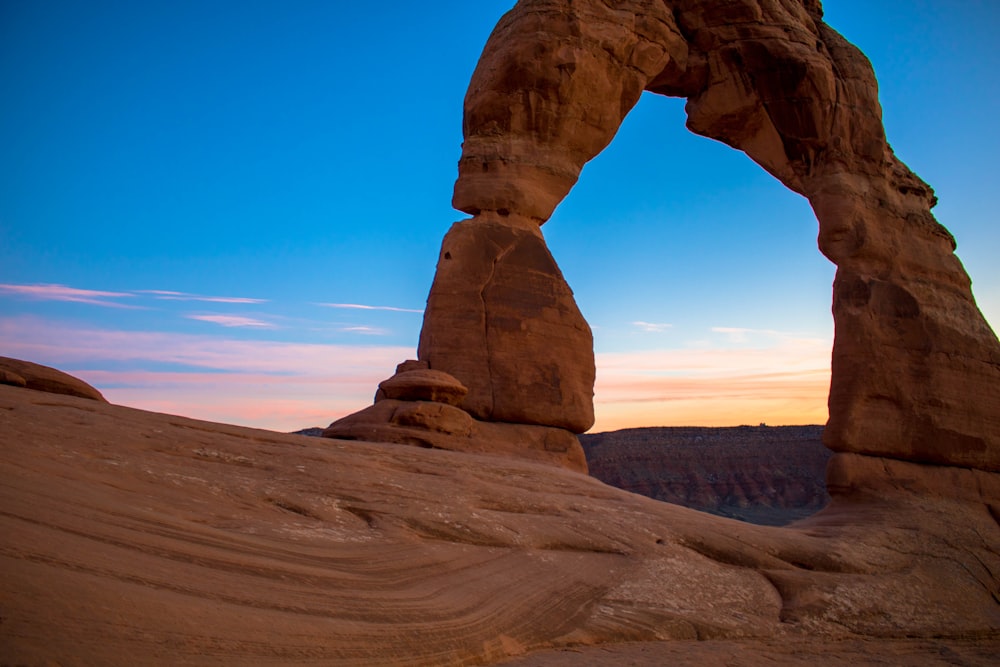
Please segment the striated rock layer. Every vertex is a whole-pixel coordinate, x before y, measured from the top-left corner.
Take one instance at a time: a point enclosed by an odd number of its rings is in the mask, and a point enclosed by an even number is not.
[[[5,357],[0,357],[0,384],[26,388],[51,393],[82,397],[103,402],[108,402],[97,389],[80,379],[56,369],[36,363]]]
[[[740,427],[669,427],[628,429],[579,436],[591,475],[610,485],[652,498],[754,523],[780,526],[813,514],[829,502],[825,481],[825,471],[832,452],[822,444],[823,426]]]
[[[420,336],[419,357],[431,369],[454,375],[469,391],[459,406],[479,421],[529,424],[581,433],[593,424],[593,352],[590,332],[538,230],[575,183],[583,165],[607,145],[644,90],[687,98],[688,128],[740,149],[792,190],[808,198],[819,222],[818,248],[838,266],[833,291],[835,333],[826,443],[833,451],[1000,472],[1000,344],[974,303],[969,278],[954,253],[956,241],[933,217],[934,191],[896,158],[884,135],[874,73],[864,55],[823,22],[818,0],[522,0],[496,25],[474,73],[465,99],[464,140],[453,204],[475,217],[455,224],[444,241]]]
[[[908,485],[874,486],[853,471],[838,483],[863,485],[804,522],[781,528],[751,525],[630,494],[573,471],[513,457],[304,437],[210,423],[10,386],[0,387],[0,664],[200,665],[481,665],[539,649],[671,640],[669,645],[648,644],[642,654],[661,656],[657,664],[708,664],[722,643],[746,665],[773,664],[776,646],[793,646],[800,655],[847,656],[865,664],[886,653],[885,664],[933,664],[942,654],[987,666],[1000,648],[1000,528],[997,523],[1000,494],[995,475],[952,467],[948,481],[962,496],[944,495],[927,484],[925,465],[897,462],[892,473]],[[574,664],[623,665],[611,646],[577,658]],[[891,657],[888,646],[917,657],[909,663]],[[717,643],[694,645],[674,642],[697,639]]]

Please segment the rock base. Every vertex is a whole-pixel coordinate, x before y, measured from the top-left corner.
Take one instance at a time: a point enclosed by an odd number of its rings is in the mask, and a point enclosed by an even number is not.
[[[457,405],[467,390],[457,379],[443,372],[427,370],[423,362],[407,361],[398,366],[396,375],[380,383],[374,405],[336,421],[323,431],[323,437],[338,439],[401,444],[456,451],[506,455],[555,465],[586,474],[588,465],[582,448],[574,433],[561,428],[511,423],[479,421]]]

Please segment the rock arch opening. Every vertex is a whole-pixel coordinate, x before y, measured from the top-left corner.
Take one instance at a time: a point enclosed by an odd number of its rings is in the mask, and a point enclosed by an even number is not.
[[[834,266],[816,250],[816,220],[807,202],[732,148],[689,132],[685,127],[684,100],[646,93],[626,118],[612,143],[583,168],[579,181],[543,228],[543,233],[594,333],[596,363],[594,432],[649,426],[722,426],[826,423],[832,325],[829,298]]]
[[[484,49],[465,98],[464,145],[452,204],[473,217],[455,224],[445,237],[424,320],[416,361],[400,367],[396,382],[410,387],[364,412],[330,426],[328,436],[373,438],[460,449],[512,452],[580,467],[570,441],[593,424],[594,356],[591,332],[539,230],[578,179],[582,166],[607,146],[643,91],[687,99],[687,128],[742,151],[791,190],[807,197],[819,223],[819,248],[837,267],[833,290],[835,333],[825,444],[836,452],[829,479],[845,488],[884,474],[887,459],[1000,471],[1000,344],[974,303],[967,274],[954,254],[955,240],[933,217],[934,192],[895,157],[884,136],[874,74],[864,55],[823,22],[819,0],[758,1],[633,0],[613,4],[598,0],[522,0],[500,20]],[[419,399],[456,380],[466,393],[427,405]]]

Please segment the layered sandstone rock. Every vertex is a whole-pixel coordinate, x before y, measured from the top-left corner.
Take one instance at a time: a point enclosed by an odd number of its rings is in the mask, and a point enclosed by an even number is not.
[[[418,349],[419,360],[402,363],[395,376],[381,383],[375,405],[331,424],[324,432],[325,437],[364,439],[466,451],[491,451],[547,461],[586,472],[585,457],[574,434],[584,432],[594,424],[593,395],[595,372],[592,334],[536,223],[521,216],[490,213],[454,225],[444,239],[425,314]],[[442,404],[428,407],[421,400]],[[387,405],[380,399],[399,399]]]
[[[80,397],[105,402],[106,400],[98,390],[82,380],[66,373],[50,367],[35,363],[6,357],[0,357],[0,384],[26,388],[46,392]]]
[[[330,442],[148,413],[95,401],[0,386],[0,598],[0,660],[11,663],[166,664],[185,662],[458,665],[487,663],[536,649],[638,641],[720,639],[755,646],[808,642],[820,660],[842,640],[933,638],[931,659],[954,659],[937,641],[977,639],[989,665],[1000,636],[1000,477],[998,470],[998,343],[978,312],[949,236],[931,217],[932,193],[893,156],[882,134],[872,72],[864,57],[823,24],[816,0],[524,0],[498,25],[473,79],[456,204],[476,217],[455,227],[441,256],[444,275],[455,258],[477,276],[470,290],[460,271],[435,281],[418,363],[403,364],[370,409],[329,428],[338,437],[366,437],[377,442]],[[689,126],[739,147],[812,203],[820,222],[820,248],[839,265],[834,307],[837,328],[827,443],[839,451],[828,468],[832,504],[806,521],[781,529],[738,523],[612,489],[583,475],[509,455],[556,448],[588,421],[588,367],[566,376],[588,336],[536,228],[574,183],[581,166],[608,142],[642,88],[689,97]],[[31,384],[19,370],[3,367],[5,384]],[[381,445],[409,439],[430,449]],[[567,351],[546,342],[568,335]],[[533,409],[541,399],[552,413]]]
[[[459,407],[468,391],[460,381],[447,373],[428,369],[426,362],[408,360],[398,365],[396,375],[380,383],[374,405],[334,422],[320,434],[324,437],[340,439],[401,444],[455,451],[497,453],[543,462],[587,473],[586,459],[579,442],[571,431],[560,428],[528,424],[490,422],[477,419]]]
[[[716,664],[702,652],[724,640],[744,664],[823,664],[851,654],[857,664],[945,664],[971,648],[994,659],[962,664],[994,665],[1000,638],[1000,527],[985,500],[1000,508],[999,475],[950,466],[947,482],[963,494],[946,496],[925,465],[894,461],[891,473],[905,484],[875,486],[854,467],[837,478],[851,499],[838,494],[829,507],[805,522],[779,528],[742,523],[627,493],[582,474],[509,456],[310,438],[157,414],[75,397],[0,386],[0,662],[12,664],[187,664],[482,665],[545,647],[580,651],[573,664],[626,665],[613,651],[621,642],[642,641],[654,664]],[[761,648],[791,643],[799,660],[750,659]],[[918,651],[910,662],[877,657],[893,640]]]
[[[451,373],[470,389],[461,406],[481,420],[559,427],[579,434],[594,425],[593,392],[595,373],[592,335],[536,224],[499,215],[484,216],[455,224],[445,237],[425,313],[417,355],[433,369]]]
[[[465,138],[453,205],[477,217],[455,228],[473,227],[479,219],[508,218],[542,224],[575,182],[582,166],[608,143],[643,90],[688,98],[688,128],[740,149],[794,191],[809,198],[819,222],[819,247],[837,266],[833,306],[836,329],[826,444],[839,452],[1000,471],[1000,345],[974,303],[967,274],[954,254],[955,242],[929,211],[935,202],[933,191],[896,158],[884,135],[875,77],[865,56],[824,23],[816,0],[772,2],[756,0],[639,0],[611,3],[601,0],[522,0],[497,24],[474,74],[465,103]],[[462,350],[484,321],[453,314],[449,328],[435,326],[444,308],[430,307],[424,329],[444,332],[422,337],[421,354],[435,368],[438,350]],[[496,358],[472,349],[462,363],[462,379],[515,377],[521,368],[547,360],[526,347],[523,354]],[[523,327],[531,329],[539,315],[527,307],[518,314]],[[562,377],[549,382],[553,393],[563,392]],[[442,303],[434,287],[430,302]],[[573,400],[588,398],[582,390]]]
[[[829,502],[825,481],[825,471],[832,452],[822,444],[823,426],[790,426],[772,427],[761,426],[718,427],[670,427],[626,429],[612,432],[580,435],[590,475],[610,485],[653,498],[720,515],[766,525],[783,525],[815,513]]]

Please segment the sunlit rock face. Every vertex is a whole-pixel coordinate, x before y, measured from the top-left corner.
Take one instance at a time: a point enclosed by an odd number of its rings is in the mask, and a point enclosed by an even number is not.
[[[457,224],[446,238],[442,258],[458,238],[481,238],[506,224],[513,235],[531,224],[542,225],[576,181],[582,166],[608,144],[643,90],[687,98],[688,128],[743,151],[792,190],[809,198],[819,222],[819,249],[838,266],[832,308],[836,327],[826,443],[834,451],[1000,471],[1000,345],[974,302],[968,277],[954,253],[955,240],[933,217],[934,192],[895,157],[884,135],[874,73],[864,55],[823,22],[819,1],[639,0],[612,3],[600,0],[522,0],[496,25],[474,74],[465,101],[464,141],[453,205],[475,217]],[[511,266],[502,290],[481,289],[484,279],[502,261],[507,245],[484,242],[459,262],[440,261],[421,337],[420,356],[433,368],[455,374],[470,387],[466,407],[479,417],[562,426],[578,431],[586,427],[592,393],[586,377],[592,362],[589,337],[578,322],[561,282],[553,279],[548,304],[558,303],[559,317],[544,305],[536,273]],[[549,341],[572,331],[561,345]],[[505,313],[493,322],[482,313]]]
[[[108,402],[97,389],[80,379],[53,368],[36,363],[5,357],[0,357],[0,385],[7,385],[26,388],[51,393],[85,398],[102,402]]]
[[[470,390],[461,406],[477,418],[489,421],[554,426],[580,434],[594,424],[593,393],[595,374],[592,332],[578,309],[570,289],[546,245],[537,224],[518,226],[498,215],[481,215],[472,221],[457,223],[445,237],[421,332],[419,356],[435,369],[443,369],[459,378]]]
[[[408,360],[398,365],[394,376],[380,383],[373,405],[336,421],[322,432],[323,437],[338,439],[400,444],[446,450],[498,454],[540,462],[584,473],[588,471],[585,455],[577,438],[567,429],[535,424],[474,419],[468,408],[461,409],[469,390],[459,379],[445,372],[429,369],[426,361]]]

